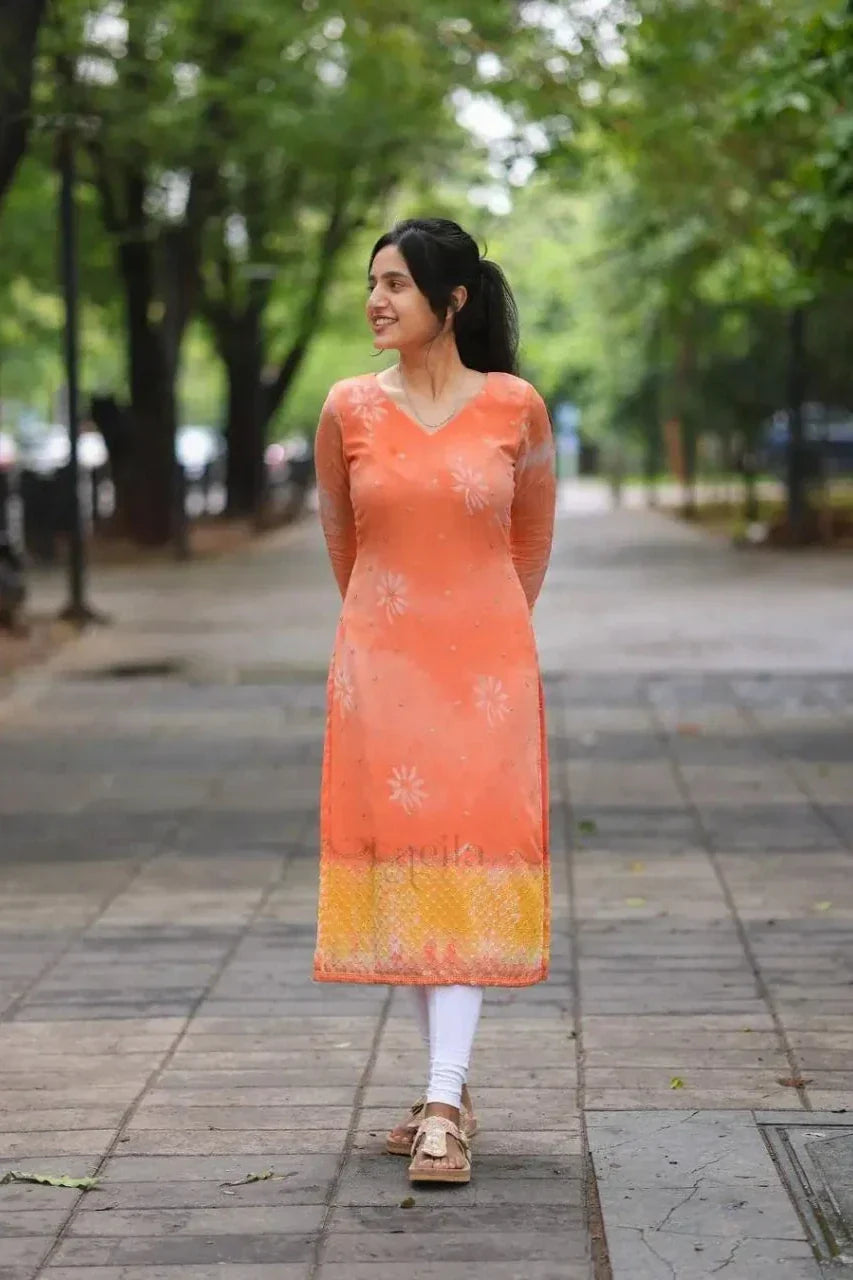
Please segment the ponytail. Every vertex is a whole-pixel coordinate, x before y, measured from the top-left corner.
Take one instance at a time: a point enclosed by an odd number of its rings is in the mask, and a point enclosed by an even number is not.
[[[505,275],[499,266],[491,260],[483,258],[479,261],[479,286],[469,293],[468,301],[455,317],[454,330],[461,361],[468,367],[484,372],[501,372],[517,374],[518,324],[517,307]]]

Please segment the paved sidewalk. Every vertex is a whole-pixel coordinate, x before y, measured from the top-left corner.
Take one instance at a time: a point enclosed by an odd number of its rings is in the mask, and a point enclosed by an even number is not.
[[[381,1154],[383,1132],[423,1084],[423,1058],[403,991],[311,983],[316,875],[316,805],[324,713],[324,672],[338,605],[313,522],[232,563],[102,575],[91,594],[121,622],[87,637],[0,702],[0,1168],[99,1176],[99,1187],[86,1193],[20,1183],[0,1186],[0,1280],[439,1280],[607,1280],[608,1265],[585,1225],[586,1168],[594,1169],[614,1280],[698,1280],[719,1272],[733,1280],[815,1280],[818,1264],[764,1144],[786,1118],[853,1111],[853,861],[853,677],[847,674],[853,613],[842,560],[739,555],[659,517],[627,513],[561,520],[551,576],[537,614],[551,735],[554,902],[553,975],[546,985],[489,994],[475,1053],[471,1085],[481,1123],[471,1187],[409,1191],[404,1161]],[[127,660],[176,663],[173,676],[115,679],[105,669]],[[271,1169],[276,1177],[227,1186]]]

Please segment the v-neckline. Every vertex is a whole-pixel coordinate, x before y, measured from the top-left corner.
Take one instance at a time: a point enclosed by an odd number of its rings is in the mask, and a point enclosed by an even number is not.
[[[378,380],[378,373],[372,374],[376,386],[382,395],[395,409],[424,435],[431,438],[441,434],[456,423],[480,398],[484,396],[489,386],[491,372],[486,371],[484,383],[477,392],[466,401],[449,419],[433,431],[428,428],[400,405],[386,390]]]

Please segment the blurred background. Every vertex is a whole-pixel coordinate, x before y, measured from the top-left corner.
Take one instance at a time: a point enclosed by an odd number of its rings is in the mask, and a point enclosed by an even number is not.
[[[311,445],[319,407],[332,380],[376,366],[362,313],[367,255],[374,238],[395,218],[422,212],[456,217],[506,269],[521,306],[524,373],[547,397],[557,434],[565,503],[657,503],[744,541],[849,543],[853,529],[853,283],[853,107],[845,94],[853,71],[853,5],[806,0],[615,0],[397,0],[107,1],[0,0],[5,67],[0,94],[0,527],[29,564],[57,561],[74,520],[69,462],[66,305],[79,307],[80,520],[92,556],[131,561],[139,548],[172,548],[184,556],[292,519],[311,507]],[[62,222],[61,174],[74,225]]]

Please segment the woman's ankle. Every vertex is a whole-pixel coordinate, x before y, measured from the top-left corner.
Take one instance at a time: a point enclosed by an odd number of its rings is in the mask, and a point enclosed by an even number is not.
[[[460,1108],[441,1102],[428,1102],[426,1106],[425,1115],[431,1115],[442,1116],[450,1120],[458,1126],[460,1123],[461,1117]]]

